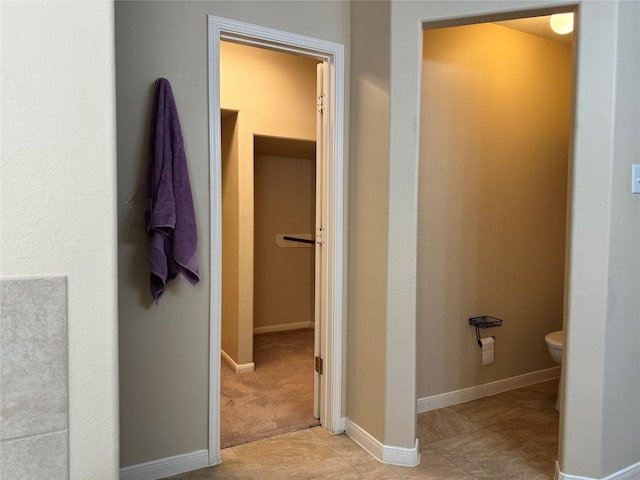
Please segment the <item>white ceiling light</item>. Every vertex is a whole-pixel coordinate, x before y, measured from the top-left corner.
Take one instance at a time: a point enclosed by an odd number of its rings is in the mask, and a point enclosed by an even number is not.
[[[573,32],[573,13],[562,13],[560,14],[555,14],[551,15],[550,21],[550,25],[553,31],[559,34],[564,35]]]

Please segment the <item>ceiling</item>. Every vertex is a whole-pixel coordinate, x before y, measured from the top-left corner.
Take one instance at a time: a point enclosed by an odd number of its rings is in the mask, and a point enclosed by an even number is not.
[[[567,43],[571,43],[573,35],[573,33],[562,35],[557,34],[551,30],[549,22],[550,16],[541,16],[539,17],[533,17],[504,21],[494,22],[497,24],[509,28],[553,40],[561,41]]]

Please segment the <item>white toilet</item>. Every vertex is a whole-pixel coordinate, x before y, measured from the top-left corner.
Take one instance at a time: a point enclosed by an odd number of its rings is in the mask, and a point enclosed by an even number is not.
[[[549,333],[545,337],[545,341],[547,345],[551,358],[554,360],[556,364],[561,365],[562,363],[563,335],[563,330]],[[561,400],[560,395],[560,387],[559,385],[556,403],[555,407],[557,411],[560,411]]]

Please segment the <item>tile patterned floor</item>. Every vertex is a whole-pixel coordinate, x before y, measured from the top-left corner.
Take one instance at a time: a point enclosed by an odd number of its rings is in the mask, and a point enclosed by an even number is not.
[[[418,422],[421,462],[416,468],[395,467],[379,463],[345,435],[331,435],[321,428],[313,428],[222,450],[222,464],[171,477],[172,480],[262,480],[281,479],[328,480],[386,480],[405,479],[450,480],[545,480],[552,479],[558,446],[558,414],[554,408],[558,381],[554,380],[419,415]]]

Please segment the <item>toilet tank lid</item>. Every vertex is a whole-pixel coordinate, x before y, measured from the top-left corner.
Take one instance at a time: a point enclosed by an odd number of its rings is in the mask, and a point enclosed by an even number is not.
[[[563,344],[563,331],[556,331],[548,334],[545,337],[546,342],[551,345],[556,347],[557,348],[562,348]]]

